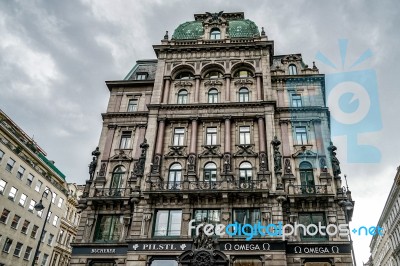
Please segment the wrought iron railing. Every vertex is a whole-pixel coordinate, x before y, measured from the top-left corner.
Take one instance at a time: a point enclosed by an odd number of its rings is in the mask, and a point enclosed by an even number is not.
[[[327,192],[327,185],[291,185],[291,187],[293,187],[294,191],[293,189],[294,194],[308,195],[317,194],[326,194]],[[289,189],[290,191],[290,188]]]
[[[128,197],[130,193],[130,188],[92,188],[90,195],[92,197]]]
[[[253,180],[245,181],[192,181],[186,181],[164,182],[163,181],[151,182],[149,184],[149,189],[153,191],[185,191],[208,190],[248,190],[267,189],[267,181],[263,187],[263,181]]]

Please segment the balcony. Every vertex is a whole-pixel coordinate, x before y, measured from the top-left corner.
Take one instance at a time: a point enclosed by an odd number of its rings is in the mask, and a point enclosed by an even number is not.
[[[328,194],[328,192],[327,185],[316,185],[312,186],[308,185],[289,185],[288,187],[289,195],[301,195],[305,196],[312,195],[321,195]]]
[[[218,191],[222,192],[229,191],[241,192],[250,191],[268,191],[268,184],[266,180],[251,180],[247,181],[182,181],[168,182],[162,181],[152,182],[148,182],[146,192],[175,192],[196,193],[200,191],[214,191],[214,192]]]
[[[131,189],[129,188],[91,188],[89,196],[91,198],[129,198],[131,193]]]

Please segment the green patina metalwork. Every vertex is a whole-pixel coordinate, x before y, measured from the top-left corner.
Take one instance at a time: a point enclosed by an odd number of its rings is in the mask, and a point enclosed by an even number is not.
[[[41,153],[39,153],[37,154],[39,158],[43,161],[53,170],[62,178],[65,180],[65,175],[51,162]]]
[[[201,37],[204,33],[204,28],[203,30],[202,22],[197,21],[193,21],[191,22],[186,22],[178,26],[175,31],[172,38],[175,39],[197,39]]]
[[[257,25],[253,21],[246,19],[240,20],[232,20],[228,21],[228,34],[230,38],[251,38],[255,36],[259,36],[260,34]],[[190,22],[186,22],[178,26],[174,32],[172,39],[181,40],[192,40],[200,38],[204,35],[204,29],[201,21],[192,21]]]
[[[243,20],[233,20],[229,21],[229,26],[228,33],[231,38],[250,38],[255,36],[259,36],[259,33],[257,25],[252,21],[247,19]]]

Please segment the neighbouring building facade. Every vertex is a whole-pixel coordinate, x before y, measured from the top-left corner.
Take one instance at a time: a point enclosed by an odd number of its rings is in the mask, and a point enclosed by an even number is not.
[[[374,235],[370,244],[371,256],[367,265],[375,266],[382,265],[395,266],[400,264],[400,167],[398,167],[394,182],[379,220],[378,225],[382,227],[384,232],[383,235]]]
[[[53,254],[57,246],[56,240],[59,233],[69,196],[64,174],[55,166],[53,161],[47,160],[45,151],[41,148],[0,109],[0,210],[1,214],[0,221],[0,265],[32,265],[36,248],[39,243],[42,228],[46,223],[44,235],[41,240],[37,265],[60,265],[52,263]],[[44,209],[37,212],[34,207],[42,198]],[[51,203],[51,207],[46,220],[46,213]]]
[[[350,191],[342,188],[339,162],[336,156],[336,148],[330,141],[330,115],[325,100],[324,75],[319,73],[317,67],[304,64],[300,54],[274,55],[274,42],[268,39],[262,27],[261,34],[255,23],[245,18],[243,13],[220,13],[195,14],[195,20],[179,25],[170,39],[168,31],[159,45],[153,45],[157,60],[139,60],[124,80],[106,82],[110,95],[107,111],[102,114],[103,126],[98,148],[94,150],[87,181],[79,206],[83,210],[70,265],[112,266],[117,265],[151,266],[198,265],[231,265],[235,266],[288,265],[325,266],[352,265],[351,246],[348,237],[334,232],[329,235],[321,233],[304,235],[302,230],[284,240],[278,236],[255,236],[247,241],[243,235],[206,236],[204,232],[212,225],[245,224],[316,224],[337,226],[351,220],[353,203]],[[190,226],[199,226],[198,235]],[[251,228],[238,231],[250,234]]]

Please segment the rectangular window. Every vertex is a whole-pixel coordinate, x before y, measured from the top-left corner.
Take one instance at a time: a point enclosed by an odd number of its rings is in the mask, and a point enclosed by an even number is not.
[[[25,183],[29,186],[31,186],[32,182],[33,182],[34,176],[33,175],[29,173],[27,179],[27,183]]]
[[[58,216],[54,216],[53,220],[53,224],[52,222],[53,226],[57,226],[57,224],[59,217]]]
[[[43,254],[43,258],[42,261],[41,266],[46,266],[48,258],[49,255],[47,254]]]
[[[36,205],[36,201],[32,200],[31,199],[28,209],[28,211],[33,212],[34,212],[34,206]]]
[[[296,127],[295,130],[296,136],[296,140],[298,145],[306,145],[307,143],[307,136],[306,127]]]
[[[8,253],[9,253],[13,240],[9,238],[6,238],[6,240],[3,247],[3,252]]]
[[[216,145],[217,143],[217,128],[215,127],[208,127],[206,130],[206,145]]]
[[[194,226],[196,226],[200,224],[205,222],[206,223],[215,225],[220,223],[221,221],[221,211],[219,210],[213,210],[202,209],[198,210],[195,210],[194,213],[194,217],[195,221]],[[195,231],[193,231],[192,234],[193,236],[195,233]]]
[[[49,222],[52,212],[50,211],[49,211],[47,216],[46,221]]]
[[[10,213],[10,211],[6,209],[3,209],[3,210],[2,214],[0,218],[0,222],[4,223],[5,224],[7,223],[8,217]]]
[[[131,147],[131,131],[123,131],[121,137],[120,145],[120,149],[130,149]]]
[[[57,194],[53,192],[52,197],[52,203],[55,204],[55,199],[56,201]]]
[[[15,198],[18,191],[19,190],[14,187],[11,187],[8,197],[10,200],[14,201]]]
[[[23,194],[22,193],[19,201],[19,205],[23,207],[25,206],[26,198],[27,200],[27,195]]]
[[[35,225],[34,225],[31,232],[31,236],[30,237],[34,239],[35,239],[37,235],[37,231],[39,227]]]
[[[23,244],[19,242],[18,241],[14,250],[14,254],[13,255],[17,257],[21,256],[20,255]]]
[[[130,99],[128,103],[128,107],[127,111],[129,112],[133,112],[137,111],[138,105],[138,100],[136,99]]]
[[[174,131],[173,145],[176,146],[182,146],[184,142],[184,128],[175,128]]]
[[[147,73],[137,73],[136,76],[136,80],[146,80],[147,78]]]
[[[13,222],[12,220],[11,228],[16,229],[17,229],[19,222],[21,218],[20,216],[16,215],[14,215]]]
[[[32,249],[32,247],[27,246],[25,251],[24,258],[22,259],[27,260],[31,259],[30,258],[31,253]]]
[[[25,220],[21,229],[21,233],[26,234],[27,234],[27,233],[30,223],[28,220]]]
[[[37,211],[37,216],[41,218],[43,213],[43,210],[39,210],[41,211]]]
[[[120,239],[122,231],[123,225],[121,222],[121,216],[119,215],[102,215],[104,216],[99,216],[98,222],[97,223],[95,232],[94,241],[99,242],[116,242]]]
[[[239,144],[250,144],[250,126],[241,126],[239,129]]]
[[[0,182],[0,194],[3,195],[4,193],[5,188],[7,184],[7,182],[1,179]]]
[[[57,241],[58,243],[62,243],[63,238],[64,230],[60,230],[60,231]]]
[[[11,158],[9,158],[9,159],[6,166],[6,170],[10,172],[11,172],[15,163],[15,162],[16,161]]]
[[[60,197],[57,205],[59,208],[62,208],[63,202],[64,201],[63,198]]]
[[[54,235],[53,234],[49,234],[48,241],[48,245],[50,245],[51,246],[53,241]]]
[[[43,183],[39,180],[38,180],[35,187],[35,191],[40,192],[41,187]]]
[[[154,236],[179,236],[181,233],[182,211],[180,210],[158,210],[157,212],[154,231]]]
[[[40,240],[43,244],[47,233],[47,232],[48,231],[44,230],[42,235],[41,236]]]
[[[237,209],[233,211],[233,216],[234,222],[237,222],[243,225],[244,224],[251,224],[251,225],[255,224],[259,221],[261,222],[260,210],[258,209]],[[246,228],[249,229],[251,228]]]
[[[299,224],[301,224],[305,226],[306,227],[311,224],[318,226],[318,223],[321,223],[322,227],[326,225],[324,213],[318,212],[314,213],[300,213],[298,214]],[[304,235],[305,232],[303,228],[300,227],[300,231],[299,232],[302,240],[307,240],[326,239],[327,235],[323,236],[318,232],[314,235],[313,236],[308,234]],[[315,232],[311,229],[310,230],[311,232]]]
[[[19,166],[17,174],[17,178],[22,179],[24,172],[25,172],[25,168],[21,166]]]
[[[293,94],[291,95],[292,99],[292,107],[302,107],[302,102],[301,95],[299,94]]]
[[[47,199],[49,194],[49,188],[46,186],[43,193],[43,197]]]
[[[4,153],[1,149],[0,152],[0,163],[1,161],[2,160],[4,156]]]
[[[52,265],[53,266],[57,266],[58,264],[57,265],[58,256],[60,256],[56,253],[55,253],[53,258]]]

